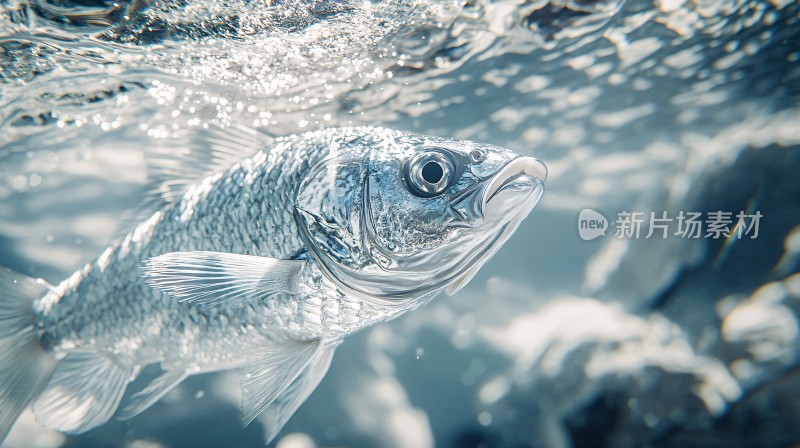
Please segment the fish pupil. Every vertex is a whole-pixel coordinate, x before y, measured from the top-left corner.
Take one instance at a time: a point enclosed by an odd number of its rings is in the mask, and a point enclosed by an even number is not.
[[[421,172],[423,179],[427,182],[431,184],[436,184],[441,181],[441,180],[444,175],[443,169],[440,164],[434,161],[430,161],[424,165]]]

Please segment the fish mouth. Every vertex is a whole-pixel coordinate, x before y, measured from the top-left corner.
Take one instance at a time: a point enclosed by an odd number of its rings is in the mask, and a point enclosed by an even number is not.
[[[537,203],[547,177],[547,169],[544,163],[538,159],[531,157],[518,157],[507,164],[492,176],[483,188],[481,196],[481,214],[484,219],[501,219],[506,216],[520,220],[527,216]],[[531,201],[532,196],[536,199]]]
[[[448,295],[452,295],[465,286],[477,273],[483,265],[497,252],[516,230],[520,224],[534,208],[544,191],[544,183],[547,177],[547,168],[543,162],[533,157],[520,157],[511,161],[492,176],[490,180],[483,182],[480,192],[476,191],[470,196],[479,200],[473,202],[473,211],[482,218],[483,225],[490,224],[494,231],[473,247],[470,256],[465,257],[468,262],[463,265],[468,267],[453,278],[444,290]]]
[[[543,162],[533,157],[518,157],[507,164],[496,173],[485,187],[483,194],[484,204],[488,203],[500,192],[516,183],[521,183],[525,184],[532,183],[536,178],[542,184],[546,181],[547,175],[547,168]]]
[[[515,209],[524,205],[528,197],[538,189],[542,189],[547,176],[547,169],[544,163],[538,159],[531,157],[518,157],[509,162],[492,175],[459,192],[450,199],[449,210],[452,219],[449,224],[456,227],[476,227],[485,224],[486,219],[497,218],[506,213],[516,214]]]

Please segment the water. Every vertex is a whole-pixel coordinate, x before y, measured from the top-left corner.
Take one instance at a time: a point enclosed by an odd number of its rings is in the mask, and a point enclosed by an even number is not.
[[[211,124],[241,123],[278,135],[330,126],[365,124],[491,142],[546,160],[551,171],[544,200],[511,241],[458,296],[441,298],[404,318],[360,333],[342,346],[326,379],[276,440],[279,447],[331,446],[788,446],[799,443],[798,318],[800,314],[800,192],[795,180],[800,164],[800,32],[798,3],[785,0],[648,0],[572,2],[516,1],[253,2],[249,1],[3,1],[0,11],[0,263],[56,283],[104,249],[147,179],[142,150],[178,130]],[[37,427],[30,412],[23,415],[7,441],[8,446],[262,446],[260,422],[241,431],[238,421],[238,381],[233,374],[194,377],[150,410],[130,422],[113,421],[82,436],[66,436]],[[681,211],[763,214],[758,238],[691,238],[667,237],[615,237],[614,226],[621,211],[677,215]],[[578,213],[588,207],[605,215],[611,227],[604,236],[585,242],[578,235]]]

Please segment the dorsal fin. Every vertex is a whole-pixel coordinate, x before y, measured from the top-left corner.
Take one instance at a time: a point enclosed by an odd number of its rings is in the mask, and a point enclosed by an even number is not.
[[[223,128],[218,126],[211,125],[205,128],[192,127],[178,130],[168,137],[155,139],[156,145],[144,151],[148,179],[143,197],[139,203],[124,214],[116,234],[121,237],[141,222],[147,219],[156,211],[178,200],[187,189],[211,174],[225,171],[238,161],[253,155],[259,151],[269,148],[275,141],[274,137],[254,129],[238,125]]]

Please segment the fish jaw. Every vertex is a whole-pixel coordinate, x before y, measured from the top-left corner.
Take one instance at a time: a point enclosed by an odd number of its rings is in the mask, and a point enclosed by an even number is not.
[[[468,284],[486,262],[503,246],[538,203],[544,191],[544,182],[547,177],[547,168],[541,160],[531,157],[519,157],[508,163],[489,180],[484,182],[482,187],[474,192],[472,202],[478,206],[473,209],[485,226],[487,221],[496,221],[491,227],[499,230],[488,235],[472,252],[472,265],[455,277],[445,288],[446,294],[453,295]]]

